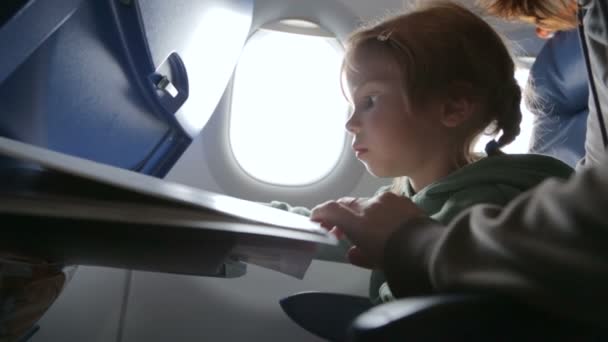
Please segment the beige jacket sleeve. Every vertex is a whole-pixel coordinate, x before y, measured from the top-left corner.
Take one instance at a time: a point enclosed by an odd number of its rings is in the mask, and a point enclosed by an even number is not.
[[[406,224],[390,238],[385,250],[385,270],[391,291],[398,297],[433,291],[449,292],[458,291],[496,292],[518,296],[545,309],[583,319],[592,320],[608,317],[608,159],[604,158],[600,164],[574,175],[569,181],[549,180],[532,190],[519,196],[504,208],[488,205],[478,205],[456,217],[447,228],[431,220],[420,220]]]

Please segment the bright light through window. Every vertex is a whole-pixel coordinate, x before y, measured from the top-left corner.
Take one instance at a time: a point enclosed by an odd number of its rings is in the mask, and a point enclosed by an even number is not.
[[[501,149],[503,151],[507,153],[527,153],[529,149],[532,132],[534,115],[528,109],[523,100],[521,104],[522,119],[520,127],[521,132],[513,142]],[[515,74],[515,78],[524,93],[529,73],[529,69],[522,68],[518,68]],[[483,135],[479,140],[474,149],[475,151],[480,152],[484,151],[486,144],[493,138],[489,136]]]
[[[343,151],[346,133],[344,128],[348,106],[340,90],[339,73],[343,53],[334,38],[295,34],[268,30],[261,30],[252,36],[245,47],[236,70],[229,133],[232,150],[238,163],[250,176],[267,183],[292,186],[310,184],[326,176],[336,165]]]

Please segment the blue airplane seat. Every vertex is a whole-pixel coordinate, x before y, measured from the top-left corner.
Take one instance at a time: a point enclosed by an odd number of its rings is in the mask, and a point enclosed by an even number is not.
[[[574,167],[579,160],[583,157],[585,152],[584,145],[588,112],[588,79],[577,30],[557,32],[546,44],[537,57],[530,71],[530,77],[537,96],[534,100],[527,102],[528,107],[535,115],[534,127],[531,141],[530,152],[550,155],[559,159]]]
[[[253,0],[3,0],[0,9],[0,136],[75,156],[157,177],[164,177],[209,119],[228,84],[250,30],[253,13]],[[83,257],[86,262],[104,260],[104,265],[147,270],[168,268],[176,273],[187,262],[177,257],[163,257],[163,252],[150,251],[185,249],[193,245],[187,237],[177,236],[170,243],[152,234],[135,235],[126,228],[112,224],[120,234],[98,234],[95,241],[87,240],[83,248],[89,247],[95,255]],[[37,165],[0,155],[0,193],[38,193],[135,201],[142,199],[131,193],[121,193],[114,188],[47,170]],[[22,235],[19,229],[8,229],[15,221],[19,226],[41,226],[34,218],[0,217],[6,231],[0,244],[0,259],[29,254],[52,260],[64,256],[48,245],[84,245],[67,227],[70,222],[43,221],[45,228],[62,228],[57,236]],[[228,263],[222,258],[229,241],[220,238],[220,242],[195,245],[201,255],[192,257],[190,269],[204,270],[210,276],[228,277],[244,274],[244,266],[236,262]],[[19,341],[26,341],[39,328],[34,325]],[[23,319],[35,321],[37,310]],[[81,223],[89,229],[95,226],[95,222]],[[145,260],[148,255],[161,257],[155,260]],[[97,223],[99,231],[108,225]]]
[[[253,13],[253,0],[23,0],[7,0],[0,9],[0,136],[105,164],[157,177],[164,177],[209,119],[229,82],[250,30]],[[143,199],[130,193],[121,192],[111,187],[45,169],[35,164],[0,155],[0,194],[30,193],[126,201]],[[8,230],[0,244],[0,252],[31,254],[50,259],[64,257],[53,244],[45,244],[43,239],[8,238]],[[113,265],[134,265],[141,268],[152,268],[161,263],[137,260],[129,251],[138,250],[141,236],[122,249],[124,259],[96,255],[84,257],[86,262],[107,262]],[[242,273],[241,265],[218,265],[217,273],[212,266],[221,253],[212,253],[207,258],[211,276]],[[78,237],[70,243],[74,246],[84,245]],[[182,266],[166,261],[170,270]],[[84,239],[91,244],[98,243]]]
[[[250,29],[253,10],[253,0],[166,1],[162,0],[9,0],[0,13],[0,135],[72,155],[162,178],[170,169],[207,122],[228,83]],[[26,165],[3,157],[0,161],[0,169]]]

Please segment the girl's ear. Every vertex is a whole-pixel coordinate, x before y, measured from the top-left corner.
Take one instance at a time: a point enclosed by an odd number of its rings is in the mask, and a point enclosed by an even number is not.
[[[477,102],[473,94],[473,89],[470,83],[464,82],[456,82],[449,86],[445,101],[441,118],[442,124],[447,127],[457,127],[467,122],[473,115],[477,107]]]

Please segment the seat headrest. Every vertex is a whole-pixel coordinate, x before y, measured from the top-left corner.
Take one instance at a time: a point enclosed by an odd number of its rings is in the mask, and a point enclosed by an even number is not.
[[[528,102],[528,107],[536,114],[538,109],[551,116],[572,116],[586,110],[588,98],[588,80],[578,34],[576,30],[558,32],[544,45],[530,71],[530,75],[537,95],[538,104]],[[540,104],[542,108],[535,109]]]

